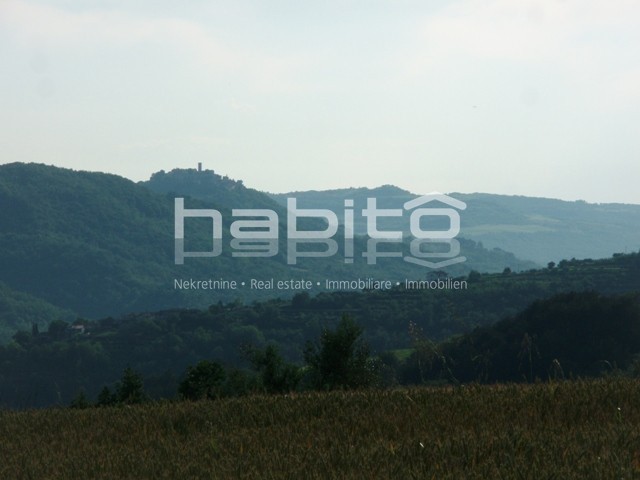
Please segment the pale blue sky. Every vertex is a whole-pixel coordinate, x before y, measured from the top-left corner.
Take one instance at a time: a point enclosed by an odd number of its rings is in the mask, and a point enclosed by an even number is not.
[[[113,172],[135,180],[145,179],[156,170],[204,165],[261,190],[282,191],[394,184],[417,193],[478,191],[606,202],[640,203],[640,3],[634,0],[551,0],[547,1],[471,0],[430,2],[408,1],[169,1],[40,1],[0,0],[0,163],[31,161],[73,168]]]

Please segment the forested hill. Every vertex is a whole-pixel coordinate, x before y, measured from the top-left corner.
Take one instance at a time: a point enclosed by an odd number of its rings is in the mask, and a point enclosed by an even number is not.
[[[640,205],[620,204],[593,204],[582,201],[564,201],[555,199],[476,193],[469,194],[451,193],[453,197],[466,203],[467,207],[461,214],[461,236],[480,242],[487,248],[497,247],[515,254],[518,258],[532,260],[543,266],[550,261],[572,258],[606,258],[615,253],[636,251],[640,246]],[[296,192],[271,195],[276,200],[283,204],[288,196],[294,196],[309,208],[341,208],[345,198],[353,199],[356,206],[365,206],[367,197],[374,197],[383,208],[400,208],[404,202],[416,198],[415,194],[391,185],[374,188],[355,188],[321,191]],[[386,220],[389,229],[407,229],[407,224],[391,218]],[[356,231],[365,232],[366,226],[364,218],[356,218]]]
[[[14,292],[22,292],[63,310],[74,312],[76,316],[99,318],[104,316],[174,307],[204,306],[219,300],[231,300],[235,296],[227,292],[180,291],[174,289],[174,278],[216,278],[233,276],[244,269],[248,275],[285,275],[289,270],[282,256],[251,263],[241,258],[233,258],[227,250],[214,259],[195,259],[182,265],[174,265],[174,197],[153,193],[146,188],[118,176],[99,173],[75,171],[35,164],[10,164],[0,167],[0,280]],[[15,301],[10,301],[16,308],[0,312],[0,321],[6,331],[9,327],[22,328],[33,320]],[[210,234],[211,226],[196,224],[190,231],[196,241]],[[187,208],[202,206],[196,200],[188,200]],[[38,322],[42,328],[50,315],[43,314]],[[228,224],[223,227],[228,237]]]
[[[512,382],[554,379],[559,380],[579,377],[618,374],[640,375],[640,293],[609,297],[593,291],[558,294],[551,298],[537,301],[512,318],[507,318],[494,325],[480,328],[468,334],[445,343],[436,349],[421,345],[407,362],[413,367],[407,370],[408,377],[455,382]]]
[[[0,167],[0,262],[0,280],[16,290],[39,297],[54,305],[73,310],[79,315],[96,316],[122,313],[129,310],[152,308],[159,303],[167,305],[159,291],[164,285],[171,261],[172,211],[169,201],[117,176],[99,173],[81,172],[35,164],[8,164]]]
[[[557,352],[563,341],[575,343],[573,353],[582,347],[580,317],[597,301],[580,306],[580,297],[567,297],[568,307],[563,311],[562,298],[552,301],[554,318],[562,318],[563,312],[577,310],[570,323],[558,323],[558,329],[542,322],[545,310],[535,310],[538,320],[529,326],[517,326],[509,336],[494,335],[491,326],[503,319],[515,316],[533,302],[562,293],[592,291],[595,296],[640,292],[640,253],[595,261],[564,261],[554,267],[519,273],[481,274],[474,272],[460,279],[469,285],[463,290],[428,289],[410,290],[401,287],[386,291],[322,293],[313,297],[301,292],[291,299],[276,299],[248,304],[238,302],[213,304],[207,309],[168,310],[93,321],[76,321],[74,327],[56,320],[46,331],[30,329],[17,333],[12,344],[0,347],[0,402],[17,406],[45,405],[57,402],[68,402],[82,386],[92,399],[104,385],[113,385],[125,367],[130,366],[144,375],[149,391],[157,395],[174,391],[180,376],[186,367],[204,359],[215,360],[231,367],[243,366],[242,346],[252,345],[261,348],[268,344],[274,344],[287,360],[300,362],[306,341],[319,338],[324,326],[333,327],[342,315],[348,314],[361,326],[374,354],[424,345],[433,354],[433,343],[472,331],[476,327],[486,327],[485,334],[469,337],[461,351],[449,346],[444,352],[464,365],[471,361],[472,375],[463,369],[453,372],[460,379],[475,379],[478,374],[494,375],[492,370],[479,370],[477,353],[483,355],[497,369],[500,361],[514,362],[513,348],[520,348],[524,334],[537,335],[532,341],[537,342],[543,337],[554,341],[552,352]],[[425,379],[441,379],[443,370],[433,361],[434,370],[421,372]],[[602,332],[601,342],[611,345],[610,329],[596,330],[590,338]],[[420,378],[411,364],[407,364],[407,379]],[[560,357],[568,374],[571,365],[569,357]]]
[[[150,183],[167,193],[152,192],[147,186],[110,174],[76,171],[37,164],[14,163],[0,166],[0,284],[0,342],[6,342],[15,330],[29,328],[34,321],[43,329],[52,318],[68,319],[69,315],[95,318],[171,308],[203,307],[219,301],[228,302],[238,298],[246,302],[272,297],[275,292],[264,290],[181,290],[174,288],[174,279],[216,280],[285,279],[296,278],[323,282],[327,277],[345,279],[368,277],[397,279],[425,275],[425,268],[393,259],[369,266],[360,256],[353,265],[346,265],[340,251],[331,258],[305,259],[293,266],[287,263],[287,247],[282,220],[277,255],[258,259],[234,257],[230,244],[229,228],[232,208],[272,208],[284,213],[269,197],[212,172],[180,171],[154,175]],[[222,211],[224,247],[220,256],[213,258],[189,258],[183,266],[174,264],[174,196],[191,192],[200,198],[185,198],[185,208],[213,208]],[[488,251],[469,240],[461,244],[468,261],[450,268],[451,275],[467,274],[471,269],[482,271],[500,271],[506,267],[516,270],[530,268],[531,264],[517,260],[512,254],[499,250]],[[205,221],[185,221],[188,240],[187,249],[203,251],[211,248],[211,225]],[[362,251],[362,240],[355,247]],[[313,286],[312,294],[321,291]],[[274,294],[286,296],[287,292]]]
[[[241,180],[235,180],[217,173],[213,170],[175,169],[169,172],[160,171],[153,174],[148,181],[140,182],[140,184],[155,192],[175,196],[188,196],[202,200],[210,204],[229,209],[236,208],[269,209],[285,215],[286,208],[266,194],[245,186]]]
[[[236,208],[262,208],[274,210],[282,220],[286,217],[286,198],[282,197],[275,199],[269,194],[245,186],[242,181],[231,179],[212,170],[174,169],[168,172],[162,171],[153,174],[147,182],[139,182],[154,192],[176,196],[185,196],[202,201],[206,205],[216,205],[230,210]],[[484,272],[498,272],[508,267],[515,272],[540,266],[534,262],[521,260],[505,249],[498,247],[487,249],[477,242],[466,238],[458,238],[461,244],[461,252],[468,259],[465,263],[445,268],[446,272],[452,275],[465,274],[472,270]],[[315,208],[332,210],[341,218],[344,207],[343,202],[330,201],[326,204],[310,201],[302,194],[299,208]],[[320,229],[325,228],[324,220],[301,218],[302,229]],[[399,268],[392,262],[385,264],[384,272],[390,274],[397,273],[401,274],[408,270]],[[347,275],[353,277],[356,272],[348,268],[344,270]],[[365,273],[374,274],[381,273],[379,269],[370,269]],[[329,271],[324,260],[321,270]],[[358,234],[365,235],[365,229],[358,229]],[[361,223],[361,216],[357,215],[356,224]],[[361,238],[355,241],[361,245],[365,241]],[[419,270],[412,269],[412,273],[420,273]],[[330,269],[336,271],[335,267]]]
[[[44,329],[51,321],[60,320],[70,322],[74,321],[77,317],[72,311],[57,307],[39,298],[23,292],[16,291],[0,281],[0,344],[10,340],[19,328],[26,328],[34,324],[42,326]]]

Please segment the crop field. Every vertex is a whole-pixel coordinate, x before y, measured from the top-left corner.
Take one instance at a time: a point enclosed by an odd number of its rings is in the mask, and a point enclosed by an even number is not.
[[[78,410],[59,408],[41,410],[0,412],[0,479],[211,479],[242,478],[271,479],[379,478],[420,479],[603,479],[640,478],[640,383],[629,378],[523,385],[438,387],[260,396],[197,402],[173,402]]]

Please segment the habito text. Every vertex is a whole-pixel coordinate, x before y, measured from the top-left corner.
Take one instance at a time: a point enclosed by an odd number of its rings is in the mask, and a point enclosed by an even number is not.
[[[367,240],[365,249],[361,254],[369,264],[376,264],[379,258],[397,257],[407,262],[431,268],[440,268],[465,261],[466,257],[460,256],[460,244],[455,238],[460,230],[460,215],[456,209],[463,210],[467,207],[465,203],[440,193],[432,193],[404,203],[404,208],[379,208],[376,198],[367,198],[366,207],[359,212],[366,220]],[[345,199],[341,220],[332,209],[299,209],[296,198],[287,198],[287,263],[295,266],[300,258],[332,257],[338,253],[338,239],[343,243],[344,263],[354,263],[354,220],[356,212],[353,199]],[[175,222],[174,226],[175,264],[182,265],[187,257],[216,257],[223,253],[223,219],[220,211],[213,209],[187,209],[184,205],[184,198],[175,198]],[[277,255],[279,250],[279,217],[273,209],[231,209],[233,219],[229,227],[230,240],[228,244],[234,257],[271,257]],[[212,221],[212,249],[205,251],[185,251],[185,222],[186,218],[204,218]],[[404,234],[402,230],[382,230],[378,219],[392,217],[402,217],[409,211],[409,230],[413,239],[409,243],[409,256],[402,251],[406,246]],[[446,230],[424,230],[421,225],[423,219],[436,216],[447,217],[449,226]],[[299,219],[314,219],[325,228],[317,230],[300,230]],[[417,208],[432,201],[444,202],[449,208]],[[444,244],[449,250],[433,252],[427,249],[434,244]],[[343,227],[340,239],[338,234],[340,223]],[[396,244],[398,249],[392,250],[388,244]]]

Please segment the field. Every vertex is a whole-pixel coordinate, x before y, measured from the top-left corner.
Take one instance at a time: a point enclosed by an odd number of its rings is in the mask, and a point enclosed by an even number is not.
[[[156,403],[132,407],[94,408],[84,410],[58,409],[0,412],[0,479],[215,479],[219,478],[300,479],[346,478],[455,479],[586,479],[640,478],[640,383],[627,378],[526,385],[440,387],[262,396],[199,402]]]

